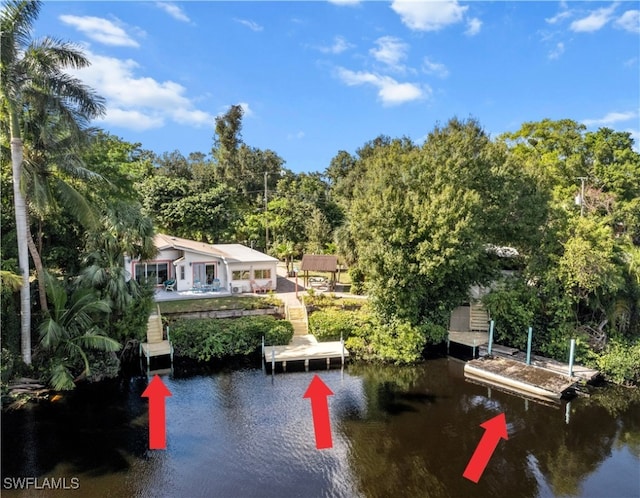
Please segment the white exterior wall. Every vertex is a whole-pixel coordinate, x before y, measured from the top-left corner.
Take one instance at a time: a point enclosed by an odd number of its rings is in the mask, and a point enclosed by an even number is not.
[[[207,265],[215,265],[215,278],[219,279],[221,284],[220,289],[228,290],[228,277],[225,264],[221,258],[195,253],[185,252],[184,258],[177,262],[175,266],[175,273],[177,277],[177,285],[176,289],[179,291],[187,291],[192,289],[195,284],[194,272],[195,268],[194,265],[202,264]],[[180,278],[181,274],[181,267],[184,267],[184,280]],[[200,281],[201,284],[207,283]]]
[[[276,272],[277,264],[275,261],[269,261],[265,262],[237,263],[229,263],[229,274],[231,286],[226,289],[232,291],[234,287],[241,289],[241,292],[251,292],[250,280],[254,280],[258,286],[264,286],[271,280],[271,289],[275,290],[277,281],[277,276]],[[269,278],[255,278],[255,270],[270,270],[271,273]],[[233,279],[233,272],[242,271],[247,273],[247,278],[241,280],[237,279]]]

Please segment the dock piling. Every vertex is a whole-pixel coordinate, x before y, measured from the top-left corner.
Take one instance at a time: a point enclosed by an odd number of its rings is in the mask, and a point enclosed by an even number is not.
[[[575,349],[576,340],[575,339],[571,339],[570,346],[569,365],[568,369],[568,373],[569,377],[573,377],[573,368]]]
[[[528,330],[527,352],[526,359],[526,364],[529,365],[531,364],[531,358],[532,338],[532,327],[529,327]]]
[[[489,339],[487,353],[491,357],[493,340],[494,328],[494,320],[490,320]]]
[[[272,359],[271,364],[272,362],[272,376],[274,375],[275,371],[275,350],[272,349],[272,356],[271,354]]]

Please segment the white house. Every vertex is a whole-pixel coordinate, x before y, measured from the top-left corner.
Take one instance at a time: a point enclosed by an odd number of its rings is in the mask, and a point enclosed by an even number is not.
[[[219,283],[220,290],[235,293],[252,292],[252,285],[258,288],[276,290],[276,271],[277,259],[241,244],[209,244],[163,234],[155,235],[154,243],[158,251],[155,259],[145,261],[125,259],[125,266],[132,277],[139,281],[146,279],[155,280],[157,285],[161,286],[168,280],[175,280],[175,290],[182,291],[197,289]]]

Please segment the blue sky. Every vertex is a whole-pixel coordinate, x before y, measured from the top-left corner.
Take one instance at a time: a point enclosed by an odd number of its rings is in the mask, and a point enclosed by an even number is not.
[[[81,44],[93,65],[77,74],[107,100],[107,115],[94,124],[152,151],[210,152],[215,118],[233,104],[244,106],[243,139],[248,145],[277,152],[292,171],[323,171],[339,150],[351,152],[379,135],[407,136],[420,144],[435,125],[454,117],[476,117],[491,136],[518,129],[524,121],[571,118],[595,130],[602,125],[632,134],[640,142],[640,14],[638,2],[580,2],[344,1],[328,2],[45,2],[34,36],[48,35]]]

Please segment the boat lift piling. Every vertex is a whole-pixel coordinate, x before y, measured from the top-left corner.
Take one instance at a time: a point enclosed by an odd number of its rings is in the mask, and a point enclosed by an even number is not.
[[[532,338],[532,327],[529,327],[528,330],[527,352],[526,357],[526,363],[527,365],[531,365],[531,358]]]
[[[573,375],[573,367],[575,351],[576,340],[575,339],[571,339],[570,346],[569,364],[568,371],[568,376],[571,378]]]
[[[493,319],[490,322],[489,336],[489,340],[488,344],[487,353],[490,356],[492,352],[493,339],[494,331],[494,327],[495,323]]]

